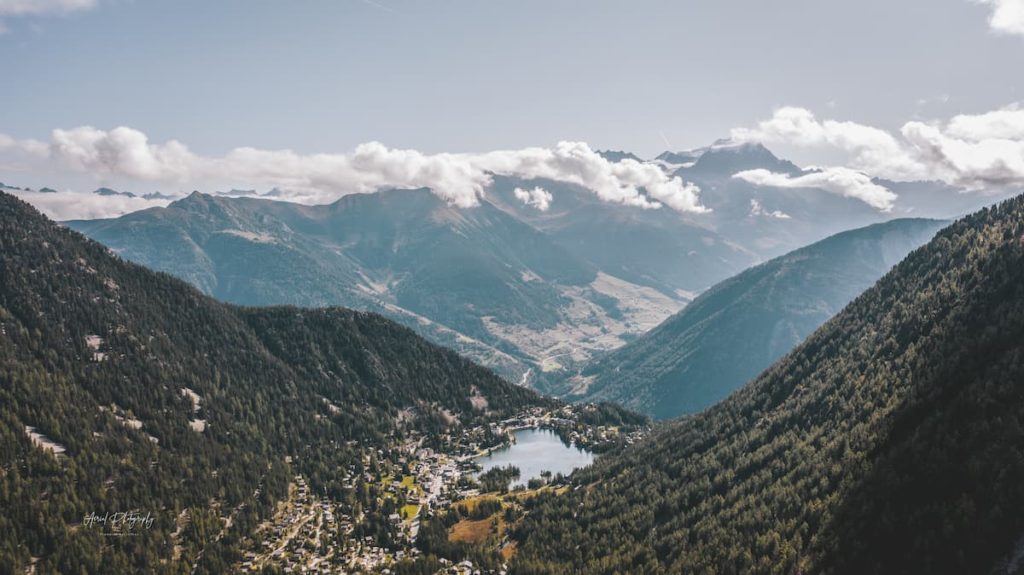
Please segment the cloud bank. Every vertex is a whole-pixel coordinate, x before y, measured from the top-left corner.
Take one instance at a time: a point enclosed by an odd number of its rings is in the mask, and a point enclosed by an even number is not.
[[[773,173],[763,168],[736,173],[733,177],[758,185],[782,188],[817,188],[838,195],[859,200],[880,211],[886,212],[891,211],[898,196],[883,186],[873,183],[870,177],[858,171],[840,167],[834,167],[806,173],[798,176],[791,176],[787,174]]]
[[[903,144],[893,135],[881,129],[846,121],[820,120],[810,110],[796,107],[784,107],[775,111],[772,117],[759,123],[756,128],[739,128],[732,130],[731,135],[734,140],[746,142],[781,143],[811,148],[824,147],[838,148],[850,154],[850,167],[893,179],[919,179],[923,172],[923,167],[909,156]]]
[[[88,192],[65,191],[54,193],[46,193],[35,191],[10,191],[31,204],[47,216],[57,221],[63,221],[75,219],[92,219],[117,217],[132,212],[152,207],[166,207],[172,200],[167,199],[148,199],[140,197],[114,196],[102,196]]]
[[[25,140],[17,140],[7,135],[0,133],[0,153],[9,152],[40,157],[46,157],[49,152],[49,146],[44,142],[29,139]]]
[[[64,13],[95,8],[97,0],[0,0],[0,15],[17,16],[23,15]]]
[[[858,197],[875,206],[887,205],[885,198],[864,174],[895,180],[940,180],[952,185],[974,190],[1024,185],[1024,109],[1015,105],[987,113],[958,115],[944,122],[907,121],[896,134],[877,128],[848,121],[820,120],[810,110],[793,107],[782,108],[753,128],[739,128],[731,131],[735,140],[787,144],[811,148],[827,148],[844,152],[848,158],[843,168],[830,168],[795,179],[805,183],[813,183],[850,197]],[[792,181],[747,173],[742,179],[765,181],[793,185]]]
[[[169,190],[215,189],[219,186],[284,189],[280,199],[310,204],[331,202],[344,195],[388,189],[428,188],[449,203],[462,207],[477,206],[496,176],[562,181],[580,185],[605,201],[644,209],[667,208],[683,213],[704,213],[698,186],[668,174],[659,165],[630,159],[608,161],[584,142],[560,142],[552,147],[536,147],[480,153],[424,153],[416,150],[390,148],[378,142],[363,143],[349,153],[302,154],[289,150],[270,150],[242,147],[219,156],[199,155],[180,141],[151,142],[145,133],[125,126],[107,130],[89,127],[54,130],[48,141],[21,140],[0,134],[0,166],[11,172],[87,174],[99,183],[126,182]],[[733,176],[758,185],[788,188],[815,188],[863,202],[881,211],[891,211],[897,196],[874,178],[902,181],[937,180],[968,190],[993,190],[1024,185],[1024,108],[1013,105],[985,113],[958,115],[943,121],[911,121],[892,131],[854,122],[817,117],[810,109],[783,107],[756,125],[732,130],[732,138],[739,142],[779,143],[838,151],[845,157],[835,165],[790,176],[754,169]],[[547,189],[517,189],[517,200],[540,211],[548,209],[553,199]],[[107,211],[91,206],[82,214],[60,213],[59,217],[87,217],[127,209],[120,204]],[[57,198],[40,199],[55,215]]]
[[[108,131],[90,127],[53,130],[49,144],[0,136],[0,149],[31,155],[46,165],[71,172],[89,174],[101,180],[126,179],[142,182],[165,182],[181,187],[204,187],[207,182],[230,182],[233,186],[277,187],[286,191],[285,199],[307,203],[325,203],[351,193],[364,193],[391,188],[428,188],[451,204],[466,208],[477,205],[496,175],[530,179],[548,179],[582,185],[607,202],[651,209],[667,206],[680,212],[697,213],[707,211],[699,202],[699,187],[664,173],[659,167],[629,159],[611,163],[583,142],[561,142],[551,148],[530,148],[474,154],[427,154],[414,150],[389,148],[378,142],[362,143],[350,154],[301,154],[288,150],[264,150],[246,147],[235,149],[220,157],[197,155],[176,139],[161,143],[151,143],[145,133],[123,126]],[[527,191],[529,202],[539,209],[550,203],[549,194]]]
[[[91,9],[96,6],[98,0],[0,0],[0,17],[12,17],[53,14],[61,14]],[[8,31],[4,21],[0,18],[0,35]]]
[[[1011,34],[1024,35],[1024,0],[975,0],[978,2],[990,6],[991,12],[989,20],[989,25],[994,31],[1002,33]]]

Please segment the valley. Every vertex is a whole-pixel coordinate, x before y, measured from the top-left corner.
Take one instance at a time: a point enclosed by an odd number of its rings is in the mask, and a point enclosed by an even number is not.
[[[597,454],[615,453],[639,441],[649,431],[647,419],[609,404],[567,405],[512,384],[378,315],[336,308],[244,308],[218,303],[178,280],[123,261],[98,244],[49,221],[18,199],[0,194],[0,376],[5,453],[18,454],[0,472],[0,504],[14,512],[0,516],[0,532],[22,534],[4,540],[3,568],[17,570],[29,565],[41,573],[92,568],[99,561],[120,572],[135,569],[171,573],[188,564],[192,573],[235,571],[264,572],[435,569],[442,555],[451,563],[470,561],[476,568],[496,573],[507,559],[483,546],[449,541],[448,530],[468,500],[505,496],[481,491],[476,457],[510,445],[517,429],[547,429],[567,443]],[[512,497],[566,485],[567,478],[555,473]],[[144,517],[146,522],[92,521],[92,517]],[[58,522],[36,522],[46,509],[56,509]],[[33,552],[17,546],[31,536]]]
[[[1021,492],[1011,486],[1024,471],[1013,456],[1021,442],[1024,312],[1024,196],[974,213],[944,228],[790,352],[732,395],[697,415],[675,419],[620,456],[601,460],[572,477],[573,487],[565,497],[543,496],[532,500],[520,531],[513,573],[604,573],[617,570],[656,573],[707,571],[775,573],[1006,573],[1024,525],[1018,514],[1003,512],[1024,505]]]
[[[1024,0],[629,2],[470,1],[0,0],[0,483],[0,575],[1024,575],[1024,74]]]
[[[12,563],[47,571],[91,564],[95,552],[59,557],[46,549],[64,538],[110,537],[110,532],[78,529],[74,517],[137,499],[119,472],[140,475],[154,507],[144,515],[151,526],[101,553],[122,567],[189,564],[193,573],[242,572],[538,573],[605,572],[591,561],[620,561],[657,574],[700,563],[698,556],[745,571],[752,566],[720,537],[698,541],[700,551],[668,552],[664,538],[690,532],[692,521],[711,522],[717,532],[741,527],[713,522],[747,506],[777,506],[781,492],[805,499],[804,515],[826,492],[777,484],[783,465],[740,481],[743,465],[767,466],[767,455],[791,445],[807,460],[798,472],[825,481],[831,494],[845,488],[823,467],[833,451],[808,452],[807,440],[835,446],[827,414],[806,403],[859,407],[830,397],[828,388],[774,383],[798,354],[844,319],[868,314],[850,310],[921,253],[948,245],[951,232],[984,255],[986,232],[968,219],[932,238],[949,221],[901,218],[837,234],[729,277],[700,294],[650,278],[636,284],[606,272],[493,206],[471,215],[453,212],[426,192],[410,196],[446,227],[389,224],[370,242],[352,226],[396,193],[352,198],[329,208],[351,221],[339,227],[323,227],[319,208],[194,194],[161,211],[135,213],[123,221],[73,222],[71,226],[136,234],[171,220],[174,240],[151,252],[142,239],[111,250],[44,219],[10,196],[1,196],[5,280],[0,318],[8,369],[21,369],[6,397],[28,398],[3,415],[24,431],[17,440],[25,465],[7,468],[16,484],[39,490],[42,468],[52,486],[72,481],[86,461],[101,461],[105,472],[82,483],[90,495],[76,502],[61,499],[66,524],[18,523],[48,544],[32,554],[12,554]],[[169,276],[155,274],[122,259],[127,254],[186,264],[174,274],[240,298],[292,296],[297,306],[253,307],[220,303]],[[752,554],[795,569],[848,559],[816,539],[806,558],[756,549]],[[539,244],[535,253],[475,250],[485,236],[465,241],[480,226],[507,230],[501,244]],[[627,542],[629,551],[594,558],[549,548],[564,536],[598,550]],[[379,314],[317,304],[324,297],[382,312],[451,347],[436,347]],[[47,497],[34,490],[5,503],[28,511],[46,506]],[[814,429],[811,435],[763,436],[780,422]],[[620,531],[665,530],[655,544]],[[552,449],[531,459],[516,459],[516,437],[525,449]],[[578,531],[581,524],[606,525],[603,540]],[[769,401],[755,391],[771,384],[789,390]],[[55,341],[73,342],[55,355],[37,354]],[[777,537],[816,537],[819,532],[782,530]],[[685,480],[668,490],[662,468]],[[681,496],[700,507],[699,517],[681,507]],[[1017,209],[1008,203],[1003,212],[1011,230]],[[571,406],[527,388],[580,401]],[[657,425],[630,409],[661,419],[685,417]],[[466,359],[474,358],[502,371],[504,378]],[[125,464],[134,459],[151,461],[147,471]],[[58,419],[36,406],[61,405]],[[262,281],[237,274],[244,269],[262,274]],[[310,282],[304,291],[288,287],[295,280]],[[431,253],[417,250],[431,243],[445,248]],[[720,450],[749,453],[737,461]],[[552,540],[537,540],[538,523]],[[729,499],[706,498],[705,488]],[[463,270],[456,281],[444,269]]]
[[[682,310],[634,340],[586,364],[556,387],[567,400],[613,401],[661,420],[699,412],[722,400],[772,365],[869,287],[914,249],[928,242],[948,221],[921,219],[899,219],[842,232],[749,269],[710,288]]]

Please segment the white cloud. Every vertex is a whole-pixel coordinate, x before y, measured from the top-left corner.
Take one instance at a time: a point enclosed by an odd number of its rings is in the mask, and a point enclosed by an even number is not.
[[[0,0],[0,15],[22,15],[64,13],[90,9],[96,6],[96,0]]]
[[[820,120],[809,110],[796,107],[785,107],[776,110],[771,119],[760,122],[755,129],[739,128],[732,130],[732,139],[739,141],[757,141],[765,143],[784,143],[806,147],[834,147],[848,152],[851,156],[850,166],[854,168],[869,171],[875,175],[896,179],[916,179],[924,176],[924,167],[910,156],[901,144],[892,134],[880,129],[848,121]]]
[[[1024,139],[986,138],[978,136],[956,138],[937,126],[911,121],[903,127],[902,134],[913,147],[918,155],[933,166],[936,174],[946,181],[972,189],[1024,185]]]
[[[747,128],[736,128],[731,131],[731,139],[740,142],[748,142],[757,141],[767,143],[781,141],[803,146],[814,146],[826,143],[824,128],[811,111],[797,107],[783,107],[776,110],[771,119],[759,122],[758,127],[753,129]]]
[[[527,179],[550,179],[578,184],[591,190],[604,201],[645,208],[658,208],[664,205],[681,212],[701,213],[707,210],[699,203],[699,187],[664,173],[659,167],[629,159],[610,163],[583,142],[561,142],[552,148],[530,148],[475,154],[425,154],[415,150],[392,149],[376,142],[358,145],[352,154],[301,154],[288,150],[235,149],[223,156],[209,157],[195,154],[180,142],[151,143],[144,133],[124,126],[106,131],[87,126],[68,130],[54,129],[49,147],[35,143],[29,146],[55,166],[108,179],[126,178],[150,182],[164,182],[201,187],[210,182],[227,182],[234,186],[275,186],[288,191],[290,200],[312,203],[332,201],[345,194],[370,192],[390,188],[428,188],[450,203],[463,207],[476,206],[495,175],[511,176]]]
[[[53,14],[64,14],[72,12],[91,9],[96,6],[98,0],[0,0],[0,18],[7,17],[18,17]],[[0,19],[0,36],[9,31],[4,21]]]
[[[946,133],[952,137],[972,141],[978,141],[990,139],[1024,140],[1024,110],[1017,105],[1013,105],[994,111],[977,115],[957,115],[949,121]]]
[[[123,126],[107,132],[90,127],[81,127],[71,130],[53,130],[51,153],[70,167],[97,175],[117,175],[146,180],[186,181],[199,159],[182,144],[173,140],[165,144],[151,145],[144,133]]]
[[[540,187],[536,187],[531,190],[526,190],[518,187],[514,189],[514,196],[526,205],[543,212],[548,210],[553,199],[552,194]]]
[[[766,217],[778,219],[791,219],[791,216],[779,210],[767,211],[769,210],[764,209],[760,202],[756,199],[750,199],[751,210],[750,215],[755,216]]]
[[[35,191],[12,191],[13,194],[30,203],[50,218],[59,221],[78,219],[110,218],[151,207],[160,207],[168,205],[172,200],[151,200],[140,197],[114,196],[103,196],[87,192],[62,191],[55,193],[46,193]]]
[[[991,10],[989,21],[990,26],[993,30],[1001,33],[1016,34],[1024,35],[1024,0],[974,0],[977,2],[990,6]]]
[[[609,162],[583,142],[560,142],[553,148],[529,148],[520,150],[492,152],[476,156],[462,156],[470,159],[470,163],[489,173],[530,179],[541,178],[575,183],[590,189],[605,201],[646,208],[657,208],[662,203],[680,212],[702,213],[708,211],[699,202],[699,187],[668,175],[659,166],[627,159],[617,162]]]
[[[30,139],[24,140],[19,140],[5,134],[0,133],[0,152],[15,152],[35,156],[44,157],[48,155],[48,145],[44,142]]]
[[[899,180],[927,179],[940,180],[952,185],[975,189],[1024,185],[1024,111],[1017,104],[1002,109],[980,114],[960,114],[944,122],[906,122],[896,134],[877,128],[856,123],[817,119],[810,110],[789,107],[777,110],[770,119],[759,123],[754,129],[740,128],[732,131],[733,137],[739,140],[789,144],[811,148],[833,148],[847,153],[846,168],[884,178]],[[840,179],[852,181],[852,176],[845,174]]]
[[[741,179],[757,185],[781,188],[816,188],[841,196],[860,200],[881,211],[891,211],[898,196],[886,188],[872,182],[870,177],[858,171],[840,167],[833,167],[796,176],[772,172],[762,169],[750,170],[734,174],[734,178]]]

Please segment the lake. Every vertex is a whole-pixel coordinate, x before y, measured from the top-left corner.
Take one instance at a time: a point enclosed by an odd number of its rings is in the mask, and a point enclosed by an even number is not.
[[[520,478],[512,482],[511,487],[525,486],[530,479],[540,477],[542,471],[550,471],[553,475],[560,473],[568,475],[575,469],[584,467],[592,463],[594,459],[593,454],[575,446],[566,446],[554,431],[547,429],[530,428],[514,431],[515,442],[508,447],[494,450],[490,455],[478,457],[475,461],[483,467],[482,473],[494,467],[513,465],[521,471]]]

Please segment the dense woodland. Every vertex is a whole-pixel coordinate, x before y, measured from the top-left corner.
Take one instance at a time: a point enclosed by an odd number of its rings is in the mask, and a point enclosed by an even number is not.
[[[919,249],[802,344],[738,393],[702,414],[672,423],[632,450],[603,460],[573,477],[577,487],[567,496],[546,495],[530,500],[528,514],[515,533],[520,545],[511,571],[521,574],[604,573],[814,573],[861,574],[1021,572],[1019,558],[1024,542],[1024,336],[1024,198],[1017,198],[960,220]]]
[[[369,504],[373,490],[344,490],[338,470],[363,464],[356,454],[396,433],[399,419],[426,432],[448,423],[452,417],[466,423],[485,417],[508,416],[529,405],[554,405],[376,315],[340,309],[238,308],[216,302],[180,280],[125,262],[99,244],[52,223],[22,201],[0,193],[0,510],[0,574],[22,570],[36,557],[36,573],[187,572],[198,562],[197,573],[224,572],[237,557],[237,539],[268,513],[294,474],[305,474],[313,491]],[[154,524],[131,537],[108,537],[82,523],[86,514],[134,510],[152,514]],[[32,444],[26,425],[67,449],[59,456]],[[486,414],[471,405],[473,395],[487,398]],[[233,516],[233,527],[222,533],[220,517]],[[196,406],[183,390],[187,388],[202,398]],[[189,427],[193,420],[205,421],[205,431]],[[189,521],[178,521],[187,509]]]

